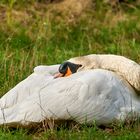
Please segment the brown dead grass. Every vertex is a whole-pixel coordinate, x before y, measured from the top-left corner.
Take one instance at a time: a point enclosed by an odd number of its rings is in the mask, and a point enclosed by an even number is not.
[[[84,19],[88,20],[88,15],[87,17],[86,11],[91,11],[97,13],[96,8],[96,1],[92,0],[57,0],[59,1],[54,0],[47,3],[41,3],[35,2],[34,4],[30,4],[26,5],[25,6],[20,8],[14,5],[12,9],[7,6],[3,5],[5,6],[0,5],[0,19],[1,23],[0,24],[3,25],[3,21],[5,23],[11,24],[12,22],[15,23],[15,22],[27,26],[34,23],[35,21],[39,19],[42,22],[46,20],[46,19],[51,21],[53,20],[62,22],[64,19],[65,23],[73,23],[81,17],[86,18]],[[114,10],[114,7],[111,8],[113,9],[109,8],[106,12],[105,10],[105,18],[103,17],[105,23],[103,24],[106,24],[110,26],[114,25],[120,21],[123,21],[127,19],[125,13],[120,10],[119,10],[116,12],[112,11]]]
[[[11,21],[15,20],[26,25],[35,16],[39,16],[43,18],[48,17],[48,16],[53,17],[57,15],[62,15],[60,16],[66,19],[66,20],[69,19],[74,18],[79,16],[87,9],[92,6],[92,0],[64,0],[62,1],[55,2],[57,1],[55,1],[48,4],[49,3],[34,3],[34,5],[26,5],[26,6],[21,8],[17,8],[16,6],[12,8],[12,9],[7,6],[4,6],[0,5],[0,18],[1,22],[9,20]]]
[[[115,13],[111,13],[113,12],[111,10],[107,10],[109,11],[106,13],[105,19],[103,24],[106,25],[110,26],[108,27],[113,27],[114,26],[119,22],[123,21],[127,21],[128,20],[127,15],[123,12],[121,10]]]
[[[90,0],[85,0],[87,1],[83,0],[65,0],[59,3],[53,4],[52,9],[59,11],[63,13],[65,13],[65,12],[69,14],[78,15],[79,15],[86,9],[92,6],[92,1]]]

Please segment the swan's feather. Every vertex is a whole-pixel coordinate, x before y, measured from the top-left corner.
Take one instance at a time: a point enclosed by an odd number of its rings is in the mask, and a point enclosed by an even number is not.
[[[133,61],[125,57],[116,55],[100,55],[93,54],[85,56],[84,56],[72,58],[67,61],[69,61],[73,63],[80,64],[84,65],[78,70],[81,71],[88,69],[94,69],[99,68],[108,70],[113,71],[124,78],[130,84],[140,93],[140,65]]]
[[[29,125],[30,123],[39,122],[43,121],[44,119],[65,120],[72,120],[76,121],[80,123],[87,123],[91,124],[95,121],[99,124],[107,124],[119,119],[125,120],[130,112],[134,112],[139,115],[140,111],[140,104],[137,99],[135,93],[129,84],[121,78],[112,72],[99,69],[94,70],[89,70],[76,73],[68,77],[53,79],[52,76],[47,76],[42,74],[38,74],[35,72],[26,79],[20,83],[14,88],[1,98],[0,103],[3,108],[1,108],[0,117],[0,124],[18,124]],[[129,116],[130,118],[133,114]]]

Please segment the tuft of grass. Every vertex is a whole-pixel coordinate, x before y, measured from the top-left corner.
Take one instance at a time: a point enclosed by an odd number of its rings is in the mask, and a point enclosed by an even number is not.
[[[17,129],[16,131],[14,130],[10,130],[3,128],[5,129],[0,129],[0,140],[6,139],[7,140],[12,140],[10,139],[16,140],[20,140],[24,139],[27,140],[31,140],[32,138],[32,136],[27,134],[27,130],[21,129]]]

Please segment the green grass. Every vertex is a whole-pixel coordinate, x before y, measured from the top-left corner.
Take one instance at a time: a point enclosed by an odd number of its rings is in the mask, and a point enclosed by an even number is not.
[[[140,6],[134,2],[122,3],[113,8],[109,5],[96,1],[92,1],[95,3],[95,7],[87,9],[69,22],[66,14],[61,13],[58,11],[50,11],[52,5],[45,6],[45,0],[38,3],[34,0],[29,1],[29,4],[23,0],[20,1],[12,0],[7,1],[3,0],[0,3],[0,73],[0,96],[4,95],[9,90],[22,80],[32,73],[34,67],[38,65],[48,65],[60,63],[72,57],[94,53],[101,54],[105,53],[110,54],[116,54],[125,56],[140,63]],[[38,132],[34,133],[30,130],[23,129],[9,130],[1,128],[0,131],[0,139],[67,139],[95,139],[117,139],[115,140],[124,139],[133,139],[135,140],[140,138],[139,134],[140,128],[139,122],[137,122],[133,125],[125,125],[121,127],[118,125],[110,129],[102,129],[94,126],[90,127],[84,126],[68,128],[62,126],[57,129],[49,130],[44,130],[39,133]]]
[[[139,132],[139,128],[138,125],[131,125],[131,127],[129,123],[129,125],[121,126],[117,125],[107,128],[99,127],[95,126],[95,125],[91,127],[84,125],[73,125],[73,127],[68,127],[60,126],[51,130],[52,129],[45,129],[34,131],[35,130],[24,129],[18,128],[14,130],[5,128],[0,130],[0,140],[6,139],[7,140],[15,139],[20,140],[25,139],[45,140],[86,140],[99,140],[97,139],[106,140],[110,139],[117,140],[139,140],[140,136]]]

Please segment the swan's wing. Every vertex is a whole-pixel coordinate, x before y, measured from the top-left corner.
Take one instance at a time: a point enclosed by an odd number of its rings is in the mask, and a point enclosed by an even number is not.
[[[34,72],[37,74],[48,74],[53,75],[58,72],[58,71],[60,64],[56,64],[58,65],[53,65],[47,66],[41,65],[34,68]]]
[[[6,123],[18,122],[26,125],[31,122],[39,122],[47,118],[47,119],[62,120],[60,119],[67,120],[74,120],[81,123],[92,123],[95,119],[98,124],[104,124],[109,123],[116,119],[120,120],[122,114],[125,120],[128,113],[134,109],[134,111],[139,112],[140,110],[140,103],[136,101],[135,97],[133,95],[132,91],[122,81],[122,79],[120,79],[111,72],[103,70],[95,70],[93,71],[88,71],[74,74],[69,77],[65,78],[59,78],[54,80],[50,82],[45,86],[38,92],[27,98],[23,102],[16,105],[10,109],[10,108],[4,110],[6,118]],[[4,119],[1,118],[0,124],[4,123]],[[11,114],[12,110],[17,110]]]
[[[73,102],[77,101],[78,95],[79,90],[82,85],[78,82],[72,81],[70,81],[66,78],[62,78],[62,83],[61,80],[57,79],[56,79],[54,83],[53,81],[49,84],[43,87],[38,91],[31,96],[29,96],[22,102],[21,103],[19,102],[11,107],[1,110],[0,114],[0,124],[8,124],[12,123],[12,125],[15,121],[15,124],[20,123],[27,124],[31,122],[40,122],[45,119],[47,118],[50,119],[50,118],[57,119],[69,119],[70,116],[69,115],[67,111],[67,107],[69,104],[73,104]]]
[[[59,65],[53,65],[51,66],[38,66],[34,68],[34,73],[33,73],[24,80],[22,81],[13,88],[3,96],[0,100],[0,108],[7,108],[13,106],[13,105],[23,101],[29,96],[32,96],[32,94],[36,93],[45,85],[52,80],[53,80],[53,76],[52,74],[57,72],[58,70]]]

